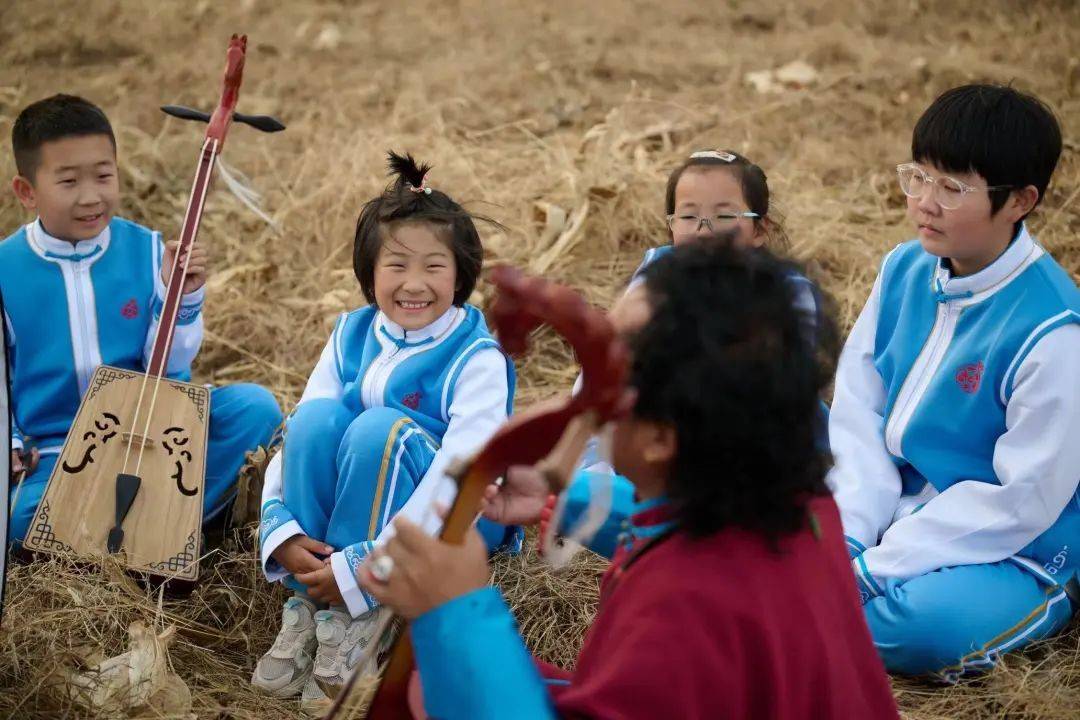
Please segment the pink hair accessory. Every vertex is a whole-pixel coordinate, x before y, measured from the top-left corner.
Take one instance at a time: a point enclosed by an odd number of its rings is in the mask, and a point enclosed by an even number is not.
[[[410,191],[417,193],[423,192],[424,193],[430,195],[432,191],[430,187],[427,187],[426,182],[427,173],[425,173],[422,177],[420,185],[418,187],[413,185],[410,183],[405,183]]]

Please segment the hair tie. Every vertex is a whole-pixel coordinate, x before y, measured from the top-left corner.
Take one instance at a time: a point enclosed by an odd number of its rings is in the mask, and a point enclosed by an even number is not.
[[[406,181],[406,187],[411,191],[415,193],[422,193],[430,195],[432,191],[431,188],[426,186],[426,180],[427,172],[422,176],[420,186],[416,186]]]
[[[715,159],[729,163],[734,162],[738,159],[736,155],[728,152],[712,150],[703,150],[701,151],[696,151],[690,155],[690,159],[699,159],[706,158]]]

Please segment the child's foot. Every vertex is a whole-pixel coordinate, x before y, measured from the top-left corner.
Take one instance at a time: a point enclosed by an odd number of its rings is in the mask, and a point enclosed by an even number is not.
[[[303,597],[295,596],[286,601],[283,611],[281,629],[269,651],[259,660],[252,677],[252,684],[277,697],[284,698],[291,697],[300,692],[311,675],[313,664],[312,657],[317,647],[315,619],[316,609],[313,603]]]
[[[320,713],[326,709],[329,699],[322,687],[341,687],[354,672],[372,673],[377,669],[375,657],[369,666],[361,668],[357,667],[368,645],[373,639],[383,608],[376,608],[353,620],[346,611],[334,610],[325,610],[315,613],[316,635],[318,642],[318,649],[312,674],[304,686],[301,698],[302,709],[309,713]]]

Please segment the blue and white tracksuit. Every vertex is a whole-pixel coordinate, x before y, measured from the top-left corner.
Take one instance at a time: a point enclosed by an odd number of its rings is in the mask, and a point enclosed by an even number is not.
[[[925,252],[916,240],[899,246],[887,256],[869,298],[852,331],[840,359],[829,426],[835,465],[828,479],[840,509],[870,629],[888,668],[903,673],[935,673],[947,680],[994,665],[998,655],[1059,631],[1073,612],[1064,588],[1080,566],[1080,365],[1080,292],[1065,271],[1032,239],[1025,226],[998,260],[974,275],[953,278],[945,262]]]
[[[304,589],[270,556],[285,540],[301,533],[334,547],[330,565],[349,612],[356,618],[378,603],[358,586],[354,573],[370,551],[393,535],[390,519],[400,512],[433,534],[442,526],[433,504],[449,504],[456,495],[456,485],[444,474],[449,461],[468,458],[505,422],[511,411],[514,386],[514,367],[488,332],[482,313],[473,306],[453,307],[424,329],[406,331],[372,305],[340,316],[294,412],[287,421],[283,451],[270,462],[264,483],[261,535],[262,565],[269,581],[284,580],[297,589]],[[520,531],[481,521],[479,526],[490,546],[520,543]]]
[[[36,446],[42,458],[35,472],[23,480],[11,518],[8,536],[17,541],[24,536],[94,371],[103,364],[145,372],[164,302],[164,287],[160,277],[163,245],[159,234],[126,220],[114,217],[101,235],[75,244],[50,236],[37,219],[0,242],[0,289],[4,297],[11,372],[13,416],[12,447]],[[268,442],[281,417],[275,400],[267,390],[255,385],[236,385],[212,390],[204,502],[204,521],[213,517],[231,497],[246,452]],[[183,297],[167,370],[169,376],[189,382],[191,364],[201,344],[204,288]]]

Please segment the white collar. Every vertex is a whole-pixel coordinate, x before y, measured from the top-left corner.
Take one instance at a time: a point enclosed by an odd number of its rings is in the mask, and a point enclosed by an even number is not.
[[[45,229],[39,218],[26,226],[29,243],[34,252],[43,258],[52,262],[67,261],[77,262],[84,259],[93,262],[107,249],[110,241],[110,225],[108,225],[95,237],[74,243],[56,238],[48,233]]]
[[[427,341],[438,338],[447,332],[465,312],[464,307],[452,306],[438,318],[426,326],[415,330],[406,330],[401,326],[391,320],[385,313],[380,310],[377,318],[378,328],[391,337],[396,343],[406,343],[410,345]]]
[[[1022,224],[1019,233],[1001,255],[985,268],[970,275],[955,278],[943,258],[939,258],[934,276],[934,290],[942,293],[949,299],[978,299],[994,292],[1004,286],[1044,253],[1028,232],[1026,224]]]

